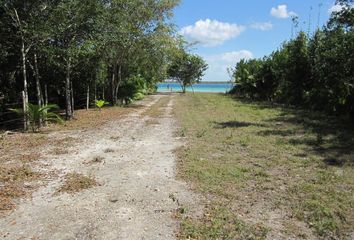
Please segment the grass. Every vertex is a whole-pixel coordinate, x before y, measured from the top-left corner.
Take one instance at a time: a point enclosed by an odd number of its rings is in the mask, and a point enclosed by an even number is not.
[[[75,173],[70,173],[65,176],[65,181],[63,185],[58,189],[57,194],[65,192],[68,193],[72,194],[81,191],[85,189],[91,188],[99,185],[96,180],[92,177],[90,176],[86,176],[82,174],[74,172]]]
[[[164,110],[164,109],[167,105],[169,100],[169,98],[160,98],[159,100],[150,107],[144,112],[143,112],[142,116],[146,116],[150,118],[151,121],[159,117],[163,114]],[[150,124],[156,124],[159,122],[153,122]],[[150,123],[147,120],[148,124]]]
[[[181,137],[185,137],[188,144],[177,152],[180,160],[178,166],[179,176],[188,181],[195,190],[203,193],[212,204],[206,204],[206,214],[199,218],[184,218],[181,227],[181,239],[264,239],[267,235],[298,238],[349,238],[353,234],[354,218],[353,210],[354,180],[354,130],[349,123],[317,113],[271,106],[263,103],[253,103],[233,99],[227,96],[214,94],[188,94],[176,98],[175,115],[179,121],[180,129],[176,134]]]

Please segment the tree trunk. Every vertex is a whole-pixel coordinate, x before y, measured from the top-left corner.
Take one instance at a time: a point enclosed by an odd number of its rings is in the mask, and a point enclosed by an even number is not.
[[[25,93],[26,92],[22,91],[23,107],[24,114],[26,109],[27,108],[26,101]],[[26,131],[28,128],[27,119],[26,114],[22,115],[24,116],[24,130]]]
[[[121,65],[119,65],[118,70],[118,82],[116,86],[115,92],[117,101],[118,101],[118,92],[120,85],[122,81]]]
[[[42,105],[42,95],[40,83],[39,76],[38,63],[37,59],[37,55],[38,54],[34,53],[34,64],[35,76],[36,86],[37,102],[39,107],[43,106]]]
[[[27,112],[28,100],[28,95],[27,78],[26,59],[26,53],[24,41],[23,36],[21,39],[21,46],[22,62],[23,80],[23,88],[24,86],[23,95],[23,112],[26,113]],[[24,130],[26,130],[28,129],[29,121],[26,116],[26,114],[25,113],[24,121]]]
[[[70,80],[70,67],[71,69],[70,62],[71,58],[68,58],[66,62],[67,66],[66,67],[66,80],[65,84],[66,102],[66,119],[69,120],[72,118],[72,111],[71,100],[70,95],[71,97],[70,85],[71,87]]]
[[[21,22],[18,14],[16,9],[13,9],[16,17],[14,20],[16,24],[20,31],[21,37],[21,49],[22,61],[23,81],[23,85],[24,87],[22,95],[23,99],[23,112],[25,113],[24,116],[24,130],[26,131],[28,128],[29,124],[29,120],[26,116],[28,105],[28,96],[27,77],[26,60],[26,56],[27,52],[29,49],[26,51],[25,46],[25,41],[22,28]]]
[[[97,89],[96,80],[95,78],[94,87],[94,100],[96,103],[97,97]]]
[[[43,94],[42,97],[42,102],[44,105],[45,106],[49,105],[48,104],[48,95],[47,88],[47,84],[44,85],[44,90],[45,98],[43,102]],[[45,119],[44,121],[44,125],[47,125],[47,121]]]
[[[186,86],[183,84],[181,84],[183,94],[184,93],[186,92]]]
[[[87,93],[86,106],[86,110],[90,109],[89,108],[89,103],[90,99],[89,94],[90,93],[89,88],[89,84],[87,87]]]
[[[74,93],[73,84],[71,80],[70,84],[71,82],[71,107],[72,117],[74,117]]]
[[[37,103],[39,107],[42,107],[42,95],[40,83],[39,76],[38,63],[37,59],[37,55],[38,54],[34,53],[34,72],[36,84],[36,85]],[[40,119],[39,122],[39,127],[43,126],[42,125],[42,119]]]
[[[45,97],[44,104],[47,105],[48,105],[48,95],[47,88],[47,84],[45,84]]]
[[[111,87],[112,87],[111,91],[112,89],[112,101],[113,105],[116,105],[117,103],[116,84],[117,86],[116,79],[116,74],[117,68],[117,64],[115,63],[113,67],[112,78]]]

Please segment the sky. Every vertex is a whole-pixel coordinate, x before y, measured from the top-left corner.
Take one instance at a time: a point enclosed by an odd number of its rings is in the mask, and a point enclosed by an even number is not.
[[[194,43],[191,52],[202,56],[209,66],[202,81],[229,81],[230,77],[226,69],[235,66],[237,62],[241,59],[259,58],[269,54],[280,46],[285,41],[290,39],[292,35],[292,16],[297,16],[299,24],[297,31],[302,30],[312,33],[318,26],[321,27],[328,21],[331,12],[339,9],[334,0],[285,0],[281,1],[275,0],[182,0],[180,5],[174,11],[174,22],[177,26],[178,33],[184,36],[187,41]]]

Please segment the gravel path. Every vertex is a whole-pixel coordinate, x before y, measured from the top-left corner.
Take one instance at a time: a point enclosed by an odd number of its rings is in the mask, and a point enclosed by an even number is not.
[[[63,133],[54,133],[53,137],[57,134],[73,137],[79,140],[77,144],[69,149],[69,153],[58,156],[48,156],[42,160],[47,169],[59,171],[59,178],[53,179],[33,194],[32,199],[24,200],[12,214],[0,220],[0,238],[7,239],[153,239],[174,239],[178,230],[178,222],[173,217],[175,211],[182,205],[194,209],[198,203],[198,197],[189,190],[186,184],[175,178],[175,169],[176,159],[172,151],[183,143],[173,135],[177,125],[171,115],[175,95],[155,95],[139,103],[143,105],[121,120],[111,122],[98,130],[74,131]],[[72,195],[66,194],[54,195],[55,191],[61,186],[64,175],[70,172],[77,172],[95,177],[101,185]],[[160,109],[161,114],[153,117],[154,123],[147,123],[153,119],[144,113],[154,106],[161,98],[167,98],[167,104]],[[86,163],[96,156],[103,157],[103,161],[98,163]]]

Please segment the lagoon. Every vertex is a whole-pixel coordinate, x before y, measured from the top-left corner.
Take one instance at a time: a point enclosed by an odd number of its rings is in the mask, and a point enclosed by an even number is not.
[[[233,88],[233,84],[231,83],[197,83],[199,84],[194,84],[193,87],[187,87],[186,90],[188,92],[199,92],[223,93],[225,93],[229,91]],[[182,91],[181,85],[178,83],[160,83],[158,84],[157,85],[158,89],[156,90],[159,92],[178,92]]]

